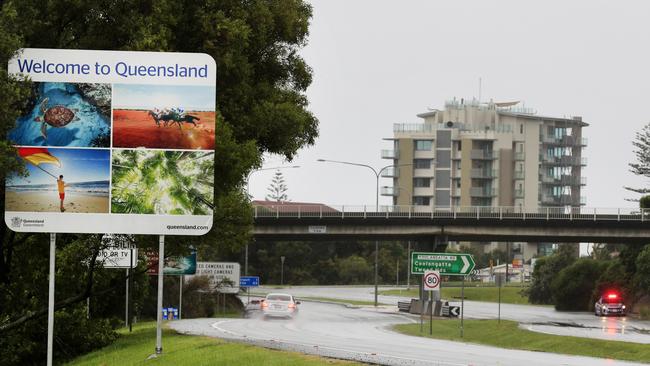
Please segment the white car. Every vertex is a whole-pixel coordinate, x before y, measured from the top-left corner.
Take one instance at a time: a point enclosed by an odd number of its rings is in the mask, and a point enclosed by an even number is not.
[[[283,293],[269,293],[261,302],[261,307],[264,317],[292,317],[296,315],[298,311],[298,305],[301,303],[295,299],[292,295]]]

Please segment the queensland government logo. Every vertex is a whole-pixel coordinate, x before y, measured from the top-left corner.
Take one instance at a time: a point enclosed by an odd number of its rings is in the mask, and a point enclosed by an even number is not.
[[[11,226],[17,228],[21,227],[22,219],[19,217],[14,217],[12,218],[11,219]]]

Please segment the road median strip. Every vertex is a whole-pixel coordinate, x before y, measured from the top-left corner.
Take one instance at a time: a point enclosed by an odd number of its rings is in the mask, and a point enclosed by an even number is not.
[[[420,324],[401,324],[393,326],[394,330],[407,335],[480,344],[503,348],[574,355],[650,363],[650,347],[646,344],[641,344],[619,341],[613,341],[567,336],[552,335],[534,332],[519,328],[518,322],[502,320],[499,324],[497,320],[464,320],[464,337],[460,338],[459,325],[459,320],[453,320],[437,320],[433,322],[433,335],[429,335],[428,326],[425,332],[420,333]]]

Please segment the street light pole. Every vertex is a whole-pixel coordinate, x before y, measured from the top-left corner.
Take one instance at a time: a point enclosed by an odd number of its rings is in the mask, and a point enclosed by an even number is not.
[[[378,202],[379,194],[379,181],[381,173],[385,170],[392,167],[409,166],[414,164],[398,164],[388,165],[383,167],[377,171],[376,169],[369,165],[351,162],[322,159],[317,159],[318,162],[325,162],[343,164],[364,167],[369,169],[375,174],[376,180],[376,212],[379,212],[379,206]],[[378,305],[378,261],[379,241],[378,238],[375,242],[375,255],[374,288],[374,306],[377,307]]]
[[[257,172],[267,170],[273,170],[277,169],[278,170],[283,169],[294,168],[298,168],[301,166],[297,165],[292,165],[294,166],[283,166],[263,168],[254,170],[248,173],[246,180],[246,193],[249,198],[250,196],[249,181],[252,174],[253,174]],[[247,276],[248,274],[248,249],[249,244],[247,243],[246,242],[245,249],[245,256],[244,275]]]

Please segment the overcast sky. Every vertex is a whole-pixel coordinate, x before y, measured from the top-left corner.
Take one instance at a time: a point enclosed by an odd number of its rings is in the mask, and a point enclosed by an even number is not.
[[[380,159],[380,150],[393,147],[382,138],[391,137],[393,123],[420,123],[417,114],[431,108],[443,108],[446,99],[478,97],[478,79],[482,78],[482,100],[507,101],[520,100],[540,114],[556,116],[580,116],[591,125],[583,130],[589,146],[582,152],[589,162],[582,175],[587,177],[587,186],[583,191],[588,207],[631,207],[636,204],[624,199],[638,196],[622,189],[623,185],[648,186],[650,182],[629,172],[628,163],[634,161],[632,142],[634,135],[650,122],[650,21],[650,2],[638,1],[370,1],[313,1],[313,15],[308,45],[301,53],[314,71],[314,82],[308,90],[310,108],[320,121],[320,136],[313,147],[302,150],[294,162],[288,163],[277,157],[268,157],[264,167],[296,164],[301,168],[283,170],[291,201],[352,205],[375,204],[375,177],[369,169],[316,162],[319,158],[357,162],[380,168],[392,162]],[[255,199],[263,199],[274,171],[255,172],[250,178],[250,191]],[[390,197],[380,197],[380,204],[390,204]],[[392,185],[389,179],[382,179],[380,186]]]

